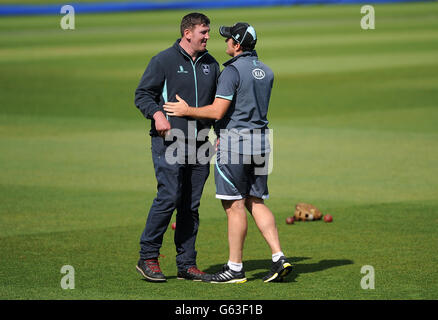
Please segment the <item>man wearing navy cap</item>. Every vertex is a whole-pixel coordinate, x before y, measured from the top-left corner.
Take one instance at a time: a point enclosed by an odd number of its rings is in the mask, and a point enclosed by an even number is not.
[[[267,114],[274,76],[272,70],[258,59],[255,47],[257,40],[255,29],[247,23],[237,23],[230,27],[221,26],[219,30],[221,35],[226,38],[227,52],[232,58],[224,64],[225,68],[220,75],[213,104],[200,108],[191,107],[177,95],[178,103],[165,103],[164,108],[169,116],[187,116],[198,119],[216,119],[215,128],[218,139],[215,170],[216,198],[221,199],[223,207],[227,214],[228,222],[229,260],[219,272],[204,277],[204,281],[216,283],[242,283],[247,281],[242,263],[243,247],[247,231],[247,220],[245,208],[250,212],[272,252],[272,266],[270,272],[263,278],[263,282],[280,281],[291,271],[292,267],[282,252],[274,216],[263,200],[269,198],[267,183],[268,173],[266,169],[270,151]]]

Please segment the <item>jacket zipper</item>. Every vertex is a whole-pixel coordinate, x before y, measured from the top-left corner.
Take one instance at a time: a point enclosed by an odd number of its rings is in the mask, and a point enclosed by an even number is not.
[[[187,55],[183,52],[181,51],[182,54],[189,58],[190,63],[191,62],[193,70],[194,75],[195,89],[195,106],[197,109],[198,105],[198,98],[197,85],[196,68],[196,64],[207,52],[204,53],[193,62],[192,58]],[[196,125],[195,132],[195,138],[197,138],[197,127]]]

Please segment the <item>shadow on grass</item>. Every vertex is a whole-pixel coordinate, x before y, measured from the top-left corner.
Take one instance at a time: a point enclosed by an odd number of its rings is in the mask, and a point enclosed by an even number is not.
[[[293,267],[292,272],[288,276],[284,278],[283,282],[295,282],[299,275],[305,273],[311,273],[323,271],[328,269],[345,265],[353,264],[354,262],[352,260],[344,259],[322,260],[316,263],[311,263],[307,264],[298,262],[306,260],[311,259],[310,257],[291,257],[287,259],[292,263]],[[246,273],[256,270],[263,270],[253,274],[249,278],[248,276],[248,280],[261,279],[268,273],[270,266],[271,268],[272,261],[267,259],[263,259],[261,260],[244,260],[244,268]],[[220,271],[223,265],[224,264],[220,264],[211,266],[203,272],[210,273],[214,273]]]

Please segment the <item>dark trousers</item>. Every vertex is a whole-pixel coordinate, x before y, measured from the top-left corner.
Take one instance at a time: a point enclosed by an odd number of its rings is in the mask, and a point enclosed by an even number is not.
[[[164,144],[164,139],[160,137],[152,137],[152,154],[157,184],[157,194],[150,209],[147,219],[145,228],[141,236],[140,243],[140,258],[145,259],[158,258],[164,234],[167,229],[174,211],[176,208],[176,228],[174,236],[174,241],[177,253],[176,260],[178,270],[183,270],[191,266],[196,266],[196,256],[195,243],[199,225],[199,215],[198,210],[203,189],[209,174],[210,165],[192,164],[168,164],[165,158],[166,147]]]

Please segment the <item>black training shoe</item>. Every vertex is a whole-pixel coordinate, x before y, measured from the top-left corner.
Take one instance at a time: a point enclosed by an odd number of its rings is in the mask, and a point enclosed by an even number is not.
[[[206,275],[204,277],[204,281],[212,283],[243,283],[247,281],[243,269],[239,272],[234,271],[229,268],[228,264],[225,264],[222,269],[222,270],[214,274]]]
[[[165,276],[164,275],[161,271],[158,260],[157,258],[153,259],[140,259],[137,264],[136,269],[147,281],[154,282],[163,282],[167,281]]]
[[[283,255],[277,262],[273,263],[270,271],[263,279],[264,282],[273,282],[271,281],[279,282],[283,281],[283,278],[288,275],[291,271],[292,270],[292,266]]]
[[[183,271],[178,271],[177,275],[177,279],[183,279],[196,281],[200,281],[204,280],[206,273],[200,270],[195,266],[193,266]]]

